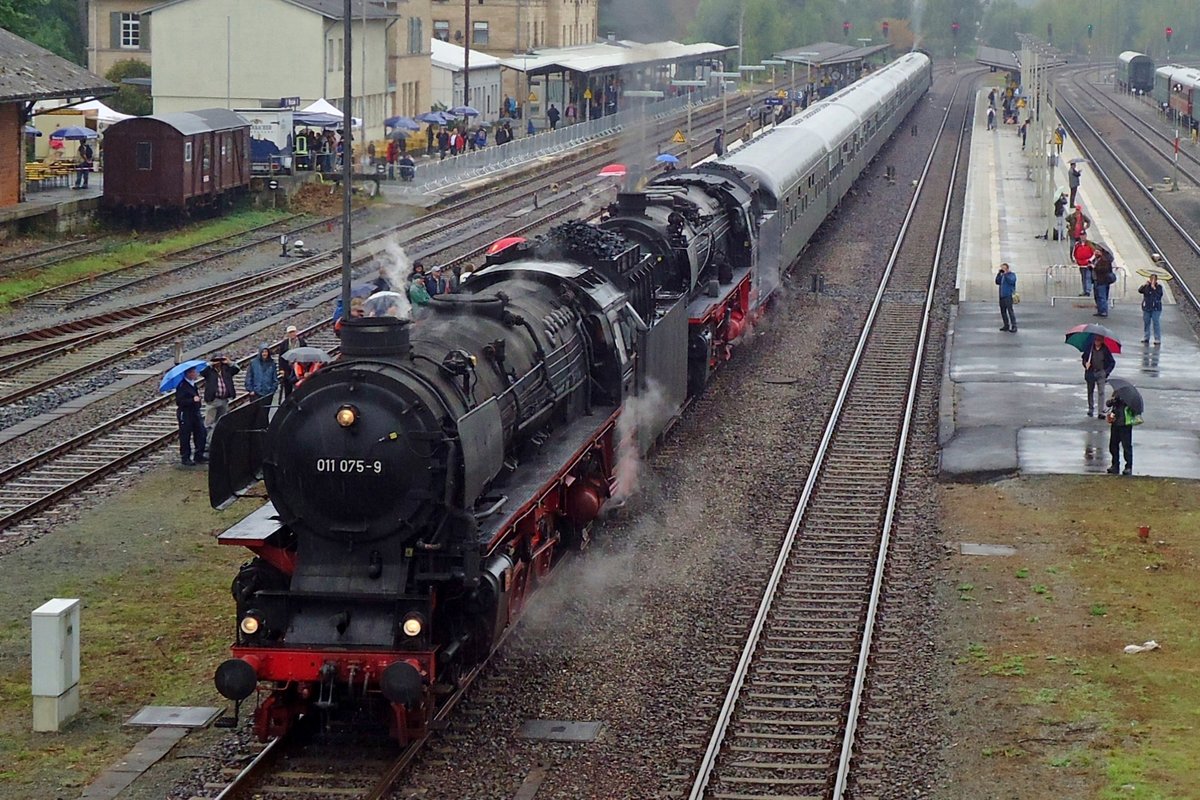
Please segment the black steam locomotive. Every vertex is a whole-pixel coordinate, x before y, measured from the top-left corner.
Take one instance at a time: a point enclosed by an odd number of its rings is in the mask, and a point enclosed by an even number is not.
[[[826,210],[777,197],[751,166],[739,168],[728,155],[724,161],[657,177],[644,192],[620,194],[601,225],[569,222],[540,239],[503,249],[456,294],[437,297],[411,321],[387,317],[346,321],[340,359],[309,376],[273,413],[259,402],[225,416],[213,432],[210,501],[221,508],[263,476],[271,503],[219,537],[256,553],[233,580],[238,622],[233,657],[218,666],[215,683],[223,695],[239,703],[259,692],[254,724],[260,737],[284,734],[303,715],[318,709],[332,716],[378,715],[402,744],[424,733],[439,696],[488,655],[562,556],[587,544],[592,524],[615,492],[622,447],[643,451],[708,379],[779,284],[780,269],[799,255],[792,227]],[[865,149],[843,152],[836,170],[861,170],[871,155]],[[640,399],[651,393],[665,412],[635,420]],[[894,130],[915,100],[906,96],[883,121]],[[834,162],[782,151],[778,157],[832,169]],[[739,153],[769,145],[770,133]]]

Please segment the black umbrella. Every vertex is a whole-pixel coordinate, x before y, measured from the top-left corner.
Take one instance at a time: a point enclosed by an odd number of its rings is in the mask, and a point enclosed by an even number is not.
[[[1108,385],[1112,388],[1114,397],[1124,403],[1136,416],[1144,413],[1144,401],[1139,391],[1128,380],[1117,378],[1108,380]]]

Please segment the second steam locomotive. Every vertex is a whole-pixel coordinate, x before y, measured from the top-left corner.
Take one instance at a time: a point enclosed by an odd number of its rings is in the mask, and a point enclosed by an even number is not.
[[[641,192],[620,194],[602,224],[566,223],[538,240],[507,248],[463,284],[461,293],[436,297],[413,322],[386,317],[347,321],[342,330],[342,357],[309,377],[269,418],[260,404],[224,416],[213,435],[210,498],[220,508],[263,475],[271,503],[220,537],[254,552],[234,581],[238,633],[231,657],[216,670],[220,693],[239,703],[258,693],[254,722],[259,737],[281,735],[308,713],[384,719],[401,744],[424,735],[439,697],[486,658],[563,555],[586,545],[594,522],[617,490],[616,469],[621,447],[645,448],[706,382],[781,283],[779,277],[931,84],[931,62],[925,54],[911,53],[808,109],[712,164],[661,174]],[[636,431],[623,443],[616,430],[651,393],[664,413],[637,419]]]

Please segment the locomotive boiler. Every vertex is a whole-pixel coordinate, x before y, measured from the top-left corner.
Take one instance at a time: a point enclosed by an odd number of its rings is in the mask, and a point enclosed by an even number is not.
[[[641,192],[621,193],[598,225],[575,221],[497,253],[453,295],[436,297],[411,320],[386,316],[345,322],[339,359],[311,375],[275,409],[268,398],[223,416],[213,434],[209,480],[212,505],[222,508],[262,477],[271,502],[220,536],[221,543],[246,547],[254,553],[232,582],[238,625],[231,657],[217,668],[216,687],[238,704],[257,694],[253,723],[260,738],[284,734],[304,715],[385,721],[401,744],[425,733],[438,699],[488,656],[562,557],[587,545],[593,524],[616,491],[617,462],[625,450],[644,451],[706,382],[777,289],[782,270],[797,258],[810,230],[858,173],[927,87],[929,59],[916,53],[874,74],[871,92],[836,94],[809,109],[800,131],[769,133],[715,163],[659,175]],[[843,123],[852,112],[870,134],[844,149],[830,118]],[[656,398],[657,415],[637,413],[647,395]],[[615,426],[623,415],[633,434],[620,439]]]

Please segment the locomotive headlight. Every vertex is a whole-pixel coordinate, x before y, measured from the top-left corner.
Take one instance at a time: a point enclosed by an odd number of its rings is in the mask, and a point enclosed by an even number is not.
[[[402,629],[405,634],[410,637],[415,637],[420,635],[424,629],[424,621],[420,614],[412,613],[406,616],[402,624]]]
[[[336,419],[338,424],[343,428],[347,428],[353,425],[357,420],[357,410],[354,406],[346,404],[340,407],[336,413]]]
[[[246,635],[253,635],[259,632],[261,625],[260,620],[255,616],[251,614],[247,614],[239,623],[239,627],[242,633]]]

